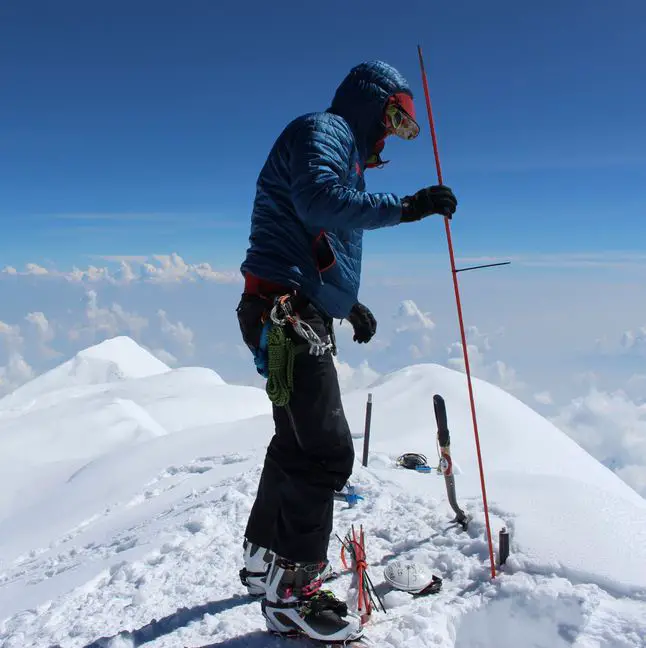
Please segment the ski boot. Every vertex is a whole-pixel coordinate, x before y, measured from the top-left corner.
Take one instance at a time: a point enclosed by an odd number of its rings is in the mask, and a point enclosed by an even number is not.
[[[271,550],[265,548],[251,542],[245,538],[243,545],[245,567],[239,571],[240,580],[247,589],[249,595],[253,597],[261,597],[265,595],[265,577],[273,558],[274,554]],[[320,574],[320,578],[324,581],[330,580],[338,576],[330,564],[326,561],[324,571]]]
[[[266,596],[260,604],[268,631],[276,634],[292,636],[304,635],[316,641],[335,643],[351,642],[360,638],[364,634],[360,617],[348,610],[346,603],[337,599],[332,592],[321,589],[322,575],[328,567],[327,561],[320,563],[294,563],[275,555],[266,578]]]
[[[251,542],[245,538],[243,543],[245,567],[239,571],[240,580],[247,589],[249,595],[253,597],[260,597],[265,595],[265,578],[274,556],[272,551]]]

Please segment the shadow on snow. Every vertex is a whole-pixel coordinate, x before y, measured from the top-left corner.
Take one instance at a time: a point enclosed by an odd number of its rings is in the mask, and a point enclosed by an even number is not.
[[[200,619],[207,614],[213,615],[251,602],[255,600],[247,596],[235,596],[224,600],[211,602],[191,608],[180,608],[175,612],[159,620],[155,619],[141,628],[130,631],[124,631],[109,637],[102,637],[85,646],[84,648],[106,648],[115,638],[121,638],[131,641],[132,645],[136,647],[159,638],[187,625],[193,621]],[[226,642],[221,644],[213,644],[219,646],[238,646],[249,645],[244,643],[237,643]],[[266,632],[257,634],[262,635],[267,638]]]

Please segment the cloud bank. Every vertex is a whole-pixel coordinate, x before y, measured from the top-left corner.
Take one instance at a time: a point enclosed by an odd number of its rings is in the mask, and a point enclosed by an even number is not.
[[[217,271],[208,263],[187,263],[177,252],[169,255],[137,256],[108,256],[103,259],[113,262],[108,266],[98,266],[90,265],[84,269],[74,267],[69,271],[60,270],[55,268],[46,268],[35,263],[26,264],[24,270],[19,270],[12,266],[5,266],[0,273],[0,277],[34,276],[60,278],[77,283],[105,283],[123,285],[135,282],[166,283],[175,283],[204,281],[218,283],[239,283],[242,279],[237,271]]]
[[[643,363],[646,352],[646,310],[629,285],[599,290],[598,284],[564,286],[564,277],[549,285],[470,276],[462,291],[466,308],[468,349],[472,373],[507,390],[550,419],[642,494],[646,494],[646,451],[642,440],[646,437],[646,374]],[[115,335],[128,335],[169,366],[198,365],[212,368],[229,382],[263,385],[253,366],[251,355],[242,342],[234,312],[241,289],[239,272],[216,270],[210,263],[190,263],[177,254],[104,258],[105,265],[66,270],[31,262],[22,269],[7,267],[0,273],[0,300],[4,305],[0,329],[0,396],[68,358],[81,349]],[[417,284],[390,286],[383,284],[365,287],[362,297],[378,318],[377,334],[369,345],[355,345],[348,322],[336,327],[339,353],[335,363],[343,391],[367,387],[383,374],[414,363],[435,362],[464,372],[463,350],[456,324],[454,297],[449,282],[439,280],[420,289]],[[617,324],[617,313],[622,313],[621,328]]]

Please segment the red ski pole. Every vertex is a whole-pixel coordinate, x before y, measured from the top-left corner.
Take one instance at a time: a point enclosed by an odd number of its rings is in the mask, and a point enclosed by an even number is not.
[[[450,227],[450,219],[445,216],[445,227],[451,266],[463,351],[475,440],[483,500],[492,578],[496,577],[496,571],[486,492],[483,464],[481,453],[476,413],[466,339],[456,267]],[[430,97],[427,78],[422,53],[421,46],[418,45],[418,52],[427,109],[435,159],[438,180],[439,184],[443,184],[439,153]]]

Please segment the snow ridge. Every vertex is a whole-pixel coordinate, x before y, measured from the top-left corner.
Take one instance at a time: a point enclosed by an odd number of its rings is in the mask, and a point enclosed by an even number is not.
[[[78,383],[73,374],[52,370],[56,381],[24,385],[29,398],[0,401],[0,644],[5,648],[96,648],[107,645],[193,646],[271,648],[285,645],[265,632],[259,603],[246,597],[239,581],[243,530],[255,495],[266,446],[273,432],[271,408],[263,389],[224,384],[218,375],[203,368],[164,369],[135,361],[143,357],[131,343],[116,342],[81,356],[102,362],[99,383],[93,370]],[[543,418],[500,389],[478,379],[474,382],[494,535],[504,526],[511,530],[511,556],[494,581],[490,579],[483,513],[464,374],[437,365],[419,364],[380,378],[369,387],[374,402],[369,467],[356,463],[352,482],[364,499],[355,508],[336,502],[334,532],[343,537],[352,525],[365,527],[370,572],[388,611],[374,614],[366,630],[378,647],[547,648],[646,647],[646,501]],[[435,473],[421,474],[396,467],[395,458],[406,450],[422,452],[435,464],[432,394],[441,393],[447,404],[459,504],[473,518],[466,533],[452,524],[444,480]],[[394,558],[415,560],[443,579],[442,592],[421,599],[386,588],[382,569]],[[355,389],[343,398],[360,459],[367,389]],[[357,600],[351,575],[344,573],[329,586],[352,606]],[[339,568],[339,544],[332,535],[329,558]],[[108,372],[106,360],[122,368]]]

